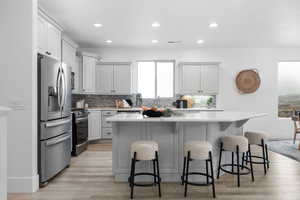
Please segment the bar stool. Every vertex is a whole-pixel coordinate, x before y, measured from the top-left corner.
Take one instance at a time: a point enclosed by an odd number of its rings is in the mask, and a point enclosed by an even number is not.
[[[132,159],[131,164],[131,170],[130,175],[128,179],[131,190],[130,198],[132,199],[133,197],[134,186],[140,186],[144,187],[153,186],[157,184],[158,184],[158,187],[159,197],[161,197],[161,179],[159,170],[158,151],[158,146],[157,142],[153,141],[137,141],[132,143],[131,148],[131,155]],[[152,161],[153,165],[153,173],[143,172],[139,173],[135,173],[135,163],[139,161]],[[142,175],[146,175],[153,176],[153,183],[135,183],[135,176],[140,176]]]
[[[219,162],[218,173],[217,178],[219,178],[220,172],[220,170],[233,175],[237,175],[238,185],[239,188],[240,186],[240,175],[246,175],[250,173],[251,173],[252,181],[254,181],[253,169],[251,153],[250,149],[250,145],[248,144],[248,140],[246,137],[242,136],[225,136],[221,138],[221,144],[220,149]],[[227,151],[232,152],[232,160],[231,164],[221,164],[222,154],[223,151]],[[240,159],[239,154],[242,153],[244,154],[245,152],[249,152],[249,156],[250,168],[246,166],[241,165],[240,163]],[[236,160],[237,164],[234,164],[234,153],[236,153]],[[231,171],[228,170],[223,167],[230,167],[231,165]],[[241,169],[245,169],[244,168],[248,170],[245,172],[241,172],[240,168]],[[235,172],[235,171],[235,166],[237,170],[237,172]]]
[[[264,174],[268,173],[267,172],[267,168],[269,168],[269,161],[268,150],[266,142],[269,137],[269,135],[268,133],[258,132],[245,132],[245,137],[248,139],[249,145],[257,145],[261,147],[262,149],[262,156],[251,155],[251,158],[256,158],[262,160],[260,161],[252,161],[253,164],[263,164],[264,166]],[[246,156],[243,154],[243,164],[245,160],[246,164],[248,164],[249,160],[249,153],[247,153]],[[251,151],[251,150],[252,149],[248,150]]]
[[[184,146],[184,155],[185,153],[184,159],[183,170],[181,180],[182,178],[182,185],[185,184],[185,188],[184,195],[186,198],[187,194],[187,185],[201,186],[205,186],[212,185],[213,193],[213,197],[216,198],[215,191],[214,176],[213,172],[212,153],[212,145],[209,143],[205,141],[193,141],[186,143]],[[189,172],[189,167],[190,161],[194,161],[192,160],[205,160],[206,164],[206,173],[198,172]],[[206,178],[206,183],[201,183],[191,182],[188,180],[190,175],[198,175],[205,176]],[[210,163],[210,173],[209,175],[208,168],[208,163]]]

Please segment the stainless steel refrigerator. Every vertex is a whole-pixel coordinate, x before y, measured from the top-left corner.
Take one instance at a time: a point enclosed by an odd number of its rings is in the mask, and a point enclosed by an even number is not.
[[[40,184],[44,184],[65,168],[70,165],[71,151],[72,122],[71,115],[71,68],[60,62],[50,57],[38,54],[38,111],[39,120],[38,145],[38,165],[40,181]]]

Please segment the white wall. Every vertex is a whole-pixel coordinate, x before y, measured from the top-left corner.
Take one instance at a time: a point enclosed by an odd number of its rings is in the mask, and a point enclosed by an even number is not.
[[[0,24],[1,24],[0,39],[0,105],[13,106],[13,110],[9,115],[8,124],[8,192],[32,192],[38,190],[37,159],[37,113],[36,109],[37,105],[36,90],[36,69],[35,36],[35,22],[37,11],[37,0],[1,0],[0,7]]]
[[[291,120],[282,119],[278,119],[277,114],[277,106],[278,102],[277,89],[277,62],[285,60],[300,60],[300,48],[292,49],[251,48],[206,48],[192,49],[170,48],[166,49],[142,48],[103,48],[101,49],[82,49],[82,50],[99,54],[103,59],[103,61],[130,61],[134,62],[138,60],[161,59],[174,59],[178,62],[185,61],[214,61],[221,62],[220,69],[220,93],[218,97],[217,107],[227,110],[248,111],[252,112],[267,113],[267,117],[251,120],[245,126],[245,130],[261,130],[270,132],[273,138],[292,138],[293,128]],[[235,76],[241,69],[255,68],[259,71],[261,78],[261,86],[258,91],[252,94],[240,95],[235,87]]]

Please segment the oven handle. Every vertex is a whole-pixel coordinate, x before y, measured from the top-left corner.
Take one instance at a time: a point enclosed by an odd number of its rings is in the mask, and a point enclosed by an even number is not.
[[[57,144],[62,142],[70,138],[71,136],[72,135],[68,135],[66,136],[53,141],[50,141],[46,142],[46,146],[49,146]]]
[[[88,117],[81,117],[83,118],[78,118],[76,119],[76,123],[84,121],[87,121],[88,119]]]
[[[45,126],[46,128],[53,127],[61,125],[66,124],[71,122],[71,119],[66,119],[68,120],[64,120],[59,122],[54,122],[46,123]]]

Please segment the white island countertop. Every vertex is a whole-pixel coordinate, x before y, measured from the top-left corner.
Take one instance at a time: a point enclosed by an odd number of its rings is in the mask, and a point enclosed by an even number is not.
[[[111,117],[107,118],[106,121],[115,122],[232,122],[246,120],[259,117],[265,116],[268,114],[264,113],[255,113],[247,112],[225,111],[221,112],[215,111],[201,111],[203,112],[189,113],[184,113],[179,115],[175,115],[170,117],[157,117],[155,118],[145,117],[141,114],[133,113],[121,113]]]
[[[5,115],[10,111],[11,111],[11,109],[7,107],[0,106],[0,116]]]

